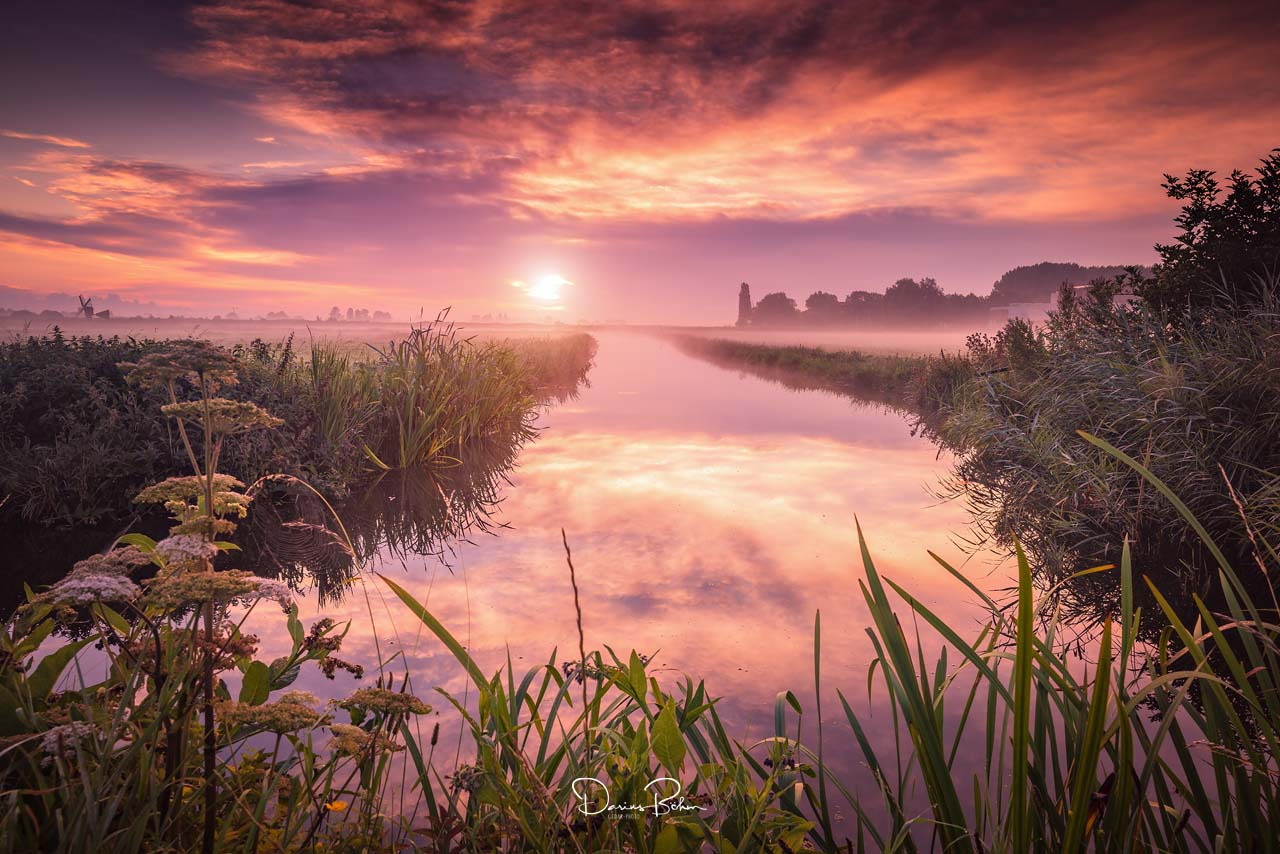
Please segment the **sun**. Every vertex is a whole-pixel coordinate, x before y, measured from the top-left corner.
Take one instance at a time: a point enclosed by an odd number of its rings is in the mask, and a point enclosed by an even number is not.
[[[573,283],[558,274],[551,273],[543,276],[535,281],[528,291],[530,297],[541,301],[552,302],[561,300],[563,287]]]

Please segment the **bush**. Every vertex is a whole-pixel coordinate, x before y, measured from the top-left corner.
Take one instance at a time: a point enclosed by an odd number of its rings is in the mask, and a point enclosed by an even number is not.
[[[1185,203],[1176,221],[1181,231],[1174,243],[1157,245],[1161,260],[1150,279],[1143,281],[1139,293],[1152,307],[1174,317],[1185,311],[1217,304],[1245,310],[1265,299],[1268,283],[1280,276],[1280,148],[1265,156],[1253,175],[1237,169],[1231,173],[1225,195],[1213,172],[1193,169],[1181,178],[1166,174],[1164,185],[1171,198]]]

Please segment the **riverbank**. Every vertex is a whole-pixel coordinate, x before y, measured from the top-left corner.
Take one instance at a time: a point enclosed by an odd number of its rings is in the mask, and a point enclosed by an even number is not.
[[[909,357],[688,339],[678,341],[685,351],[725,367],[765,376],[792,387],[825,389],[908,413],[932,436],[958,454],[953,475],[940,491],[973,509],[979,535],[1010,549],[1018,540],[1050,585],[1090,566],[1119,560],[1118,545],[1128,539],[1139,563],[1183,592],[1201,588],[1216,570],[1199,536],[1167,503],[1151,500],[1149,485],[1080,438],[1080,431],[1094,434],[1137,459],[1173,488],[1234,562],[1248,563],[1258,547],[1241,517],[1242,508],[1267,529],[1280,523],[1280,420],[1260,403],[1280,393],[1275,346],[1280,316],[1268,301],[1249,314],[1204,311],[1175,325],[1144,305],[1116,305],[1107,298],[1057,313],[1041,328],[1014,321],[993,336],[974,334],[964,354]],[[1117,605],[1116,593],[1090,588],[1067,604],[1095,616]]]
[[[541,405],[569,396],[584,380],[595,352],[595,340],[585,333],[518,340],[473,341],[448,324],[428,324],[379,347],[352,348],[328,342],[298,343],[294,337],[224,346],[197,339],[178,342],[196,358],[213,358],[233,366],[237,379],[220,390],[226,399],[265,406],[285,420],[280,429],[227,445],[223,470],[248,484],[267,474],[286,474],[302,478],[333,500],[388,470],[451,463],[470,442],[522,443],[533,436],[533,421]],[[190,388],[190,381],[150,388],[127,382],[128,364],[141,364],[176,343],[155,339],[70,337],[58,333],[0,344],[0,483],[0,523],[47,526],[116,524],[132,512],[131,496],[145,484],[181,472],[189,456],[170,419],[159,408]]]

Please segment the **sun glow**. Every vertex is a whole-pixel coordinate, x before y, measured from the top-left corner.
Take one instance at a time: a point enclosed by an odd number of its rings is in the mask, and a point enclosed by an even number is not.
[[[551,302],[559,301],[562,297],[562,288],[573,283],[558,274],[551,273],[543,276],[536,280],[528,291],[529,295],[536,300]]]

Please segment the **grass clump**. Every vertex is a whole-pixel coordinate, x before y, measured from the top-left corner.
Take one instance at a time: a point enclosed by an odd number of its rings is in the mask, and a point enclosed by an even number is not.
[[[1141,462],[1180,497],[1232,561],[1254,584],[1261,578],[1252,558],[1257,546],[1245,517],[1259,530],[1274,531],[1280,522],[1280,416],[1269,403],[1280,391],[1280,306],[1271,298],[1250,315],[1203,312],[1174,325],[1145,305],[1116,306],[1105,287],[1084,303],[1065,307],[1041,330],[1012,324],[999,341],[973,339],[968,357],[978,374],[948,411],[943,432],[962,451],[947,493],[964,498],[975,512],[982,532],[1006,544],[1018,538],[1052,583],[1088,566],[1119,560],[1119,545],[1127,535],[1136,561],[1160,574],[1161,586],[1179,600],[1194,592],[1207,597],[1216,591],[1215,571],[1203,539],[1136,471],[1078,436],[1077,428],[1095,434]],[[1091,581],[1076,586],[1077,599],[1096,602],[1095,612],[1118,605],[1114,589],[1107,596]]]

